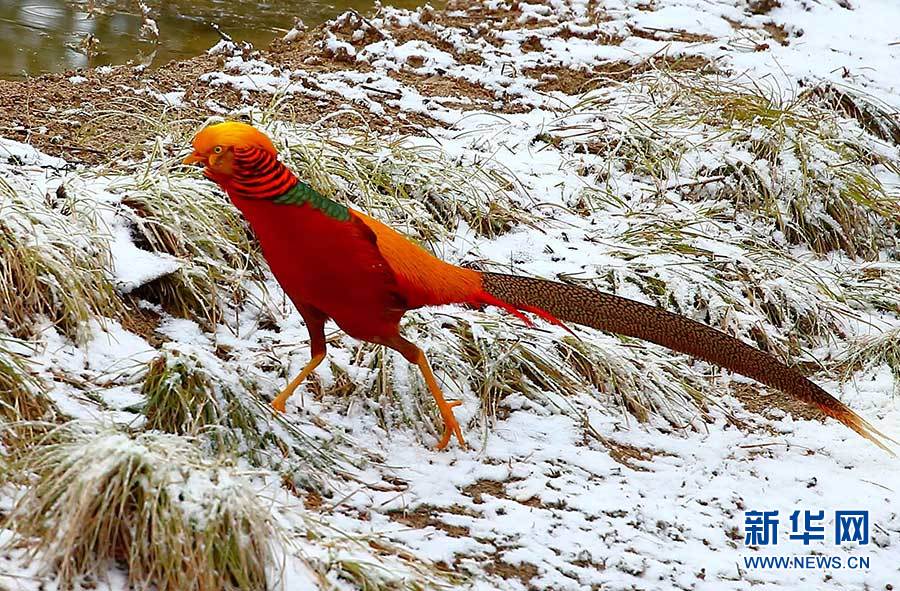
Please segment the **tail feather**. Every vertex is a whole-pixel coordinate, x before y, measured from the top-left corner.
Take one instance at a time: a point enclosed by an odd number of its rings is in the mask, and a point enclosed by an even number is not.
[[[782,391],[818,408],[894,456],[886,442],[898,443],[884,434],[840,401],[812,382],[797,370],[784,364],[773,356],[716,329],[654,306],[585,288],[541,279],[494,273],[482,273],[482,289],[487,297],[482,300],[484,304],[498,304],[507,309],[543,312],[542,317],[581,325],[649,341],[718,365]]]

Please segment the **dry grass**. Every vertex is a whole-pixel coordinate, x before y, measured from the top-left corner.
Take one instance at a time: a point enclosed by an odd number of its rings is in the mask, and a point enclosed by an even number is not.
[[[34,344],[25,342],[0,334],[0,486],[7,481],[19,481],[21,476],[13,468],[16,459],[33,445],[35,440],[53,426],[53,421],[60,419],[60,414],[54,403],[46,394],[44,382],[34,372],[28,356],[34,353]]]
[[[490,312],[459,311],[451,316],[424,311],[408,316],[403,325],[404,336],[423,346],[448,398],[478,399],[484,428],[510,411],[509,396],[523,395],[534,408],[550,413],[565,413],[582,420],[588,407],[626,413],[644,422],[656,413],[679,429],[707,416],[707,387],[700,376],[685,373],[677,358],[659,348],[648,349],[630,340],[601,335],[589,330],[578,339],[546,327],[528,329],[516,320]],[[325,403],[345,412],[358,402],[357,392],[365,394],[365,403],[386,431],[401,428],[416,430],[425,444],[442,432],[442,423],[419,372],[398,354],[376,345],[361,343],[351,352],[349,369],[332,360],[332,379],[318,392]],[[356,376],[355,383],[347,377],[350,371]]]
[[[468,582],[467,576],[420,557],[404,547],[390,542],[387,537],[377,534],[362,535],[337,529],[330,521],[304,511],[304,533],[302,538],[296,540],[297,551],[311,572],[318,576],[321,588],[332,589],[336,583],[344,588],[384,591],[419,591],[458,588]]]
[[[5,325],[17,337],[31,337],[38,333],[39,318],[46,318],[68,337],[82,342],[88,336],[87,323],[93,317],[117,317],[123,308],[104,270],[111,265],[107,236],[98,223],[94,213],[97,204],[71,197],[64,191],[58,191],[56,197],[43,203],[24,197],[8,183],[0,178],[0,297],[0,308]]]
[[[24,458],[19,469],[35,475],[31,488],[18,500],[7,521],[34,556],[40,554],[43,562],[53,567],[62,586],[72,586],[89,574],[102,577],[110,559],[127,563],[129,582],[139,589],[184,590],[264,589],[275,535],[271,518],[245,480],[228,468],[201,458],[187,439],[146,433],[132,438],[121,432],[88,428],[75,422],[53,432]]]
[[[609,212],[608,219],[620,221],[625,231],[597,231],[596,241],[607,245],[603,252],[623,262],[615,271],[594,279],[591,286],[616,291],[624,285],[635,287],[658,305],[729,332],[753,341],[760,347],[785,359],[799,355],[803,347],[813,345],[821,339],[835,340],[843,337],[846,319],[856,314],[847,301],[850,296],[840,285],[840,276],[822,265],[812,255],[794,254],[748,232],[734,234],[723,232],[717,221],[718,213],[713,210],[688,212],[661,203],[642,208]],[[755,318],[757,322],[740,325],[735,321],[738,314]],[[665,255],[668,265],[656,264]]]
[[[288,148],[289,162],[302,178],[323,194],[351,204],[397,229],[422,241],[437,242],[448,239],[463,222],[478,235],[490,237],[502,234],[519,225],[532,223],[534,218],[513,195],[522,191],[519,183],[511,174],[491,162],[475,163],[452,159],[439,148],[414,142],[409,138],[401,137],[388,140],[374,132],[363,130],[348,132],[340,136],[318,132],[315,128],[295,129],[291,132],[300,140],[292,140]]]
[[[895,387],[895,392],[900,392],[900,328],[895,328],[877,335],[869,336],[857,339],[841,354],[833,365],[833,369],[839,372],[842,380],[847,381],[853,378],[858,372],[871,370],[881,365],[886,365],[894,377]]]
[[[209,184],[199,184],[179,170],[166,168],[164,163],[159,163],[160,168],[117,187],[125,195],[121,201],[133,226],[137,245],[149,250],[175,256],[183,263],[181,269],[139,288],[136,294],[161,305],[173,315],[195,319],[213,325],[222,321],[227,303],[238,303],[244,294],[241,286],[244,281],[261,279],[262,260],[248,227],[235,208]]]
[[[808,91],[813,97],[820,99],[852,118],[857,120],[864,129],[873,135],[885,141],[900,145],[900,122],[897,110],[870,96],[865,96],[851,90],[828,84],[823,84]]]
[[[29,421],[36,421],[48,418],[48,414],[52,413],[52,404],[44,395],[42,382],[32,372],[28,359],[32,345],[0,334],[0,422]]]
[[[143,413],[147,416],[146,428],[181,435],[188,435],[206,443],[212,453],[237,453],[257,466],[278,472],[295,486],[329,492],[340,487],[340,474],[350,472],[352,465],[365,463],[369,458],[361,449],[353,455],[336,451],[336,442],[309,436],[288,417],[272,411],[261,397],[255,373],[231,370],[216,357],[200,349],[169,342],[162,347],[158,355],[149,365],[142,379],[142,393],[147,398]]]
[[[249,448],[241,450],[250,454],[261,437],[257,417],[252,414],[234,387],[209,371],[202,360],[207,355],[173,344],[166,344],[150,364],[143,381],[141,393],[147,398],[144,412],[147,418],[146,428],[182,435],[198,436],[205,433],[218,451],[236,448],[240,440],[246,441]]]
[[[895,172],[900,171],[898,153],[835,110],[830,97],[810,92],[783,99],[781,90],[726,81],[710,76],[698,78],[667,71],[656,71],[634,78],[627,83],[586,96],[558,125],[550,136],[561,134],[569,144],[602,157],[612,171],[633,173],[652,180],[660,194],[675,190],[687,199],[706,202],[721,200],[731,204],[736,215],[748,214],[762,227],[781,232],[789,243],[804,244],[821,254],[840,249],[852,257],[874,258],[881,249],[895,247],[900,218],[900,196],[885,186],[872,170],[877,165]],[[602,189],[595,194],[594,208],[604,208],[613,189]],[[594,109],[603,116],[600,130],[583,120]],[[599,181],[609,175],[600,170]],[[874,127],[870,118],[864,128]],[[581,122],[572,127],[572,118]]]

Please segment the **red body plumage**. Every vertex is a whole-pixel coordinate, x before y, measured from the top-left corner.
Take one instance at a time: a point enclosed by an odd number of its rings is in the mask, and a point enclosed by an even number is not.
[[[366,340],[395,333],[397,324],[407,308],[407,295],[401,292],[397,279],[371,239],[371,233],[366,226],[354,218],[348,221],[335,220],[310,205],[284,206],[266,200],[237,199],[233,200],[251,224],[273,273],[287,294],[297,306],[311,306],[327,314],[346,332],[353,337]]]

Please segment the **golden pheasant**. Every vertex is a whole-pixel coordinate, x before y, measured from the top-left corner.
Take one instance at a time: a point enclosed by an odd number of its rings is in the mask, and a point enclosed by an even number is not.
[[[273,273],[306,322],[311,344],[311,360],[272,402],[273,408],[284,413],[286,401],[326,356],[325,323],[330,318],[351,337],[390,347],[418,366],[443,418],[444,431],[437,448],[445,448],[454,434],[461,446],[466,444],[452,409],[461,402],[445,400],[423,351],[400,334],[399,323],[405,312],[425,306],[452,304],[500,307],[528,322],[523,311],[555,323],[570,322],[652,342],[718,365],[785,392],[818,408],[889,452],[883,440],[891,440],[833,396],[778,359],[716,329],[653,306],[585,288],[535,278],[476,271],[445,263],[381,222],[324,197],[302,182],[280,161],[274,145],[265,134],[245,123],[223,122],[205,127],[193,139],[193,153],[184,160],[184,164],[203,164],[206,176],[218,184],[250,223]]]

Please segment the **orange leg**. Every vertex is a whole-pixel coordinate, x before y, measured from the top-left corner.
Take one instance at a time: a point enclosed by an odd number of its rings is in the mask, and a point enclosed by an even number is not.
[[[326,318],[323,314],[314,309],[300,308],[299,310],[305,321],[309,332],[312,357],[297,377],[292,380],[275,398],[270,404],[277,411],[284,413],[286,402],[296,389],[315,369],[326,357],[326,345],[324,329]]]
[[[424,354],[416,345],[398,335],[392,338],[381,340],[379,342],[399,352],[410,362],[418,366],[433,397],[438,407],[444,423],[444,432],[437,446],[438,451],[444,449],[448,444],[454,434],[464,450],[466,446],[459,424],[455,418],[453,408],[462,404],[461,400],[447,402],[444,398],[436,379]]]
[[[326,354],[323,352],[313,356],[297,377],[288,384],[285,389],[280,392],[271,403],[272,408],[283,413],[286,411],[286,401],[293,394],[296,389],[312,372],[324,359]]]

